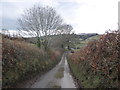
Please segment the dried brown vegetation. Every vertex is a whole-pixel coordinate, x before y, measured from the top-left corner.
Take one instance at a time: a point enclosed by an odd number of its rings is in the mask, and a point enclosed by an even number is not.
[[[22,80],[24,81],[27,76],[34,75],[39,73],[40,74],[45,72],[49,70],[56,65],[59,61],[61,57],[62,51],[58,50],[54,50],[44,51],[44,50],[39,48],[35,45],[34,44],[26,43],[25,41],[16,39],[9,39],[5,37],[3,37],[2,48],[2,70],[3,78],[2,76],[3,84],[2,82],[3,87],[11,87],[11,84],[14,88],[14,84],[19,81]]]
[[[96,40],[88,43],[87,46],[78,51],[74,53],[69,56],[69,63],[72,70],[74,74],[81,84],[83,86],[87,88],[93,87],[98,88],[96,87],[106,88],[104,87],[111,88],[117,88],[120,83],[118,85],[118,81],[120,77],[118,77],[118,72],[120,56],[119,54],[120,52],[120,31],[118,30],[119,31],[109,32],[108,32],[103,35],[98,39],[100,40]]]

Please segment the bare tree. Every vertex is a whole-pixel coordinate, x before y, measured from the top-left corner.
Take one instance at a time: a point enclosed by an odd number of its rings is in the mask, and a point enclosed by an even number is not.
[[[67,49],[76,48],[76,44],[79,43],[79,35],[77,35],[73,33],[71,34],[64,34],[56,35],[52,36],[52,39],[50,40],[51,44],[50,42],[50,47],[58,48],[62,48]]]
[[[41,42],[42,42],[41,36],[44,36],[44,40],[43,41],[45,43],[43,43],[45,47],[47,47],[48,41],[48,36],[53,35],[58,31],[58,29],[62,24],[62,20],[60,16],[56,13],[56,9],[55,11],[52,7],[43,7],[35,5],[33,5],[35,6],[31,8],[26,10],[20,19],[18,19],[19,25],[19,27],[20,25],[19,30],[24,31],[28,31],[26,32],[30,34],[28,35],[33,35],[37,37],[37,43],[38,47],[41,47]]]
[[[55,33],[62,34],[71,34],[73,29],[74,28],[70,25],[68,24],[64,24],[59,27],[59,31],[58,31]]]

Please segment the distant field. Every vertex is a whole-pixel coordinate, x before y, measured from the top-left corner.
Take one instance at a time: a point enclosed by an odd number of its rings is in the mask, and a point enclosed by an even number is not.
[[[100,35],[95,35],[97,36],[93,36],[88,38],[84,40],[82,39],[78,39],[80,40],[78,44],[76,44],[76,48],[79,49],[85,46],[85,44],[86,46],[88,42],[96,40],[100,38]]]

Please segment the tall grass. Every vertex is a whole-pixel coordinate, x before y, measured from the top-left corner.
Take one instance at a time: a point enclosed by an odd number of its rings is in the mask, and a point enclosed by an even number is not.
[[[60,56],[61,58],[62,51],[58,50],[51,50],[47,51],[47,52],[43,50],[38,48],[38,47],[33,44],[27,43],[23,41],[17,40],[18,39],[14,40],[11,40],[3,37],[3,43],[2,52],[3,50],[2,57],[2,65],[3,69],[2,71],[3,75],[2,79],[3,81],[2,86],[3,88],[7,87],[11,87],[13,85],[17,82],[21,80],[21,79],[25,79],[25,76],[34,75],[40,73],[46,72],[46,71],[51,69],[53,67],[60,61]]]
[[[119,57],[120,49],[120,31],[116,31],[112,32],[109,32],[101,36],[99,39],[88,43],[87,46],[86,46],[80,50],[70,55],[69,56],[69,63],[73,73],[78,80],[81,84],[81,86],[85,87],[86,88],[115,88],[119,87],[120,83],[118,83],[119,78],[118,75],[118,69],[120,62],[119,64],[120,56]]]

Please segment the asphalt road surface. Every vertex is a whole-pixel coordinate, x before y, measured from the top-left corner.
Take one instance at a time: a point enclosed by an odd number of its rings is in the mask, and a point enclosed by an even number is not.
[[[70,71],[66,57],[66,53],[64,53],[61,59],[61,60],[58,65],[57,65],[51,70],[37,79],[36,82],[35,82],[28,88],[76,88],[72,75],[71,76]]]

